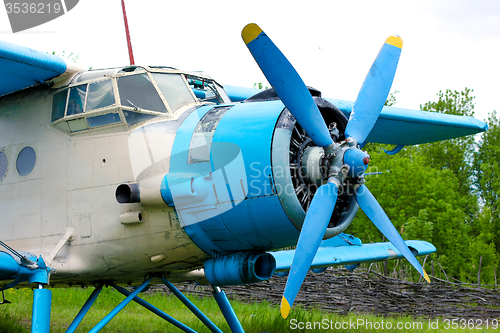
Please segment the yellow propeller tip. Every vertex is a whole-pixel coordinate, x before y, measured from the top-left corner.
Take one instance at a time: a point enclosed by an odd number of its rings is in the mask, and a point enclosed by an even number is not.
[[[284,296],[282,299],[280,310],[281,308],[281,314],[284,319],[286,319],[288,316],[290,312],[291,308],[288,302]]]
[[[425,280],[429,283],[431,282],[429,277],[427,273],[424,271],[426,270],[423,271]]]
[[[249,44],[252,41],[258,37],[258,36],[262,31],[262,30],[258,25],[254,23],[250,23],[245,26],[242,31],[242,37],[245,43],[245,44]]]
[[[403,42],[401,37],[397,36],[392,36],[388,37],[385,43],[388,44],[392,45],[401,49],[403,45]]]

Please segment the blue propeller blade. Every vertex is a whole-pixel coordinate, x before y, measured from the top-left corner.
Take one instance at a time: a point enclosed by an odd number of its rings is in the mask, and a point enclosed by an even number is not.
[[[360,207],[367,216],[382,233],[411,264],[429,283],[430,281],[429,277],[408,247],[404,242],[402,238],[393,225],[374,196],[364,184],[355,192],[356,199]]]
[[[364,81],[354,105],[350,117],[345,133],[347,137],[352,137],[360,144],[364,143],[367,137],[371,131],[379,116],[386,101],[390,91],[394,77],[401,52],[402,44],[402,39],[398,36],[392,36],[387,38]]]
[[[313,198],[302,227],[289,274],[281,304],[281,313],[283,318],[287,318],[296,297],[315,256],[326,230],[335,206],[337,199],[338,186],[333,183],[328,183],[319,187]]]
[[[330,134],[318,108],[313,99],[308,89],[299,75],[291,64],[283,54],[257,24],[250,23],[242,31],[242,37],[252,55],[269,82],[275,90],[277,94],[288,109],[294,116],[316,145],[323,147],[329,146],[333,143]]]

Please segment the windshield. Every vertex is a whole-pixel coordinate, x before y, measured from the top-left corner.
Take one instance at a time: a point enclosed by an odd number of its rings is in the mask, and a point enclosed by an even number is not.
[[[140,108],[146,110],[161,112],[168,112],[163,102],[160,98],[156,90],[147,73],[141,73],[143,74],[123,76],[118,78],[118,87],[120,98],[120,102],[122,106],[129,106],[137,109]]]
[[[134,125],[159,116],[163,113],[175,112],[186,106],[200,103],[209,104],[213,103],[220,104],[228,100],[221,87],[211,79],[189,74],[166,72],[162,69],[150,72],[143,68],[137,68],[133,72],[123,70],[113,75],[116,70],[110,71],[105,71],[105,77],[96,76],[94,72],[85,73],[80,76],[84,80],[54,93],[51,120],[57,128],[72,133],[107,126]]]
[[[152,73],[152,75],[161,92],[163,96],[166,100],[171,110],[174,111],[183,106],[188,104],[195,103],[195,99],[194,98],[181,75],[176,74],[158,73]]]

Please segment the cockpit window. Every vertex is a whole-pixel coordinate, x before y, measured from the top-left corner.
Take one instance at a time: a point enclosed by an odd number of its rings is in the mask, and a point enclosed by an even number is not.
[[[87,85],[79,85],[81,86],[72,87],[70,90],[68,103],[67,110],[67,115],[72,115],[84,112],[85,100],[86,95]]]
[[[215,85],[213,81],[195,77],[191,76],[188,76],[188,83],[195,95],[199,100],[201,102],[212,102],[217,104],[224,103],[223,99],[218,92]]]
[[[122,126],[126,129],[134,125],[160,116],[166,113],[175,112],[184,107],[202,103],[207,104],[220,104],[229,101],[222,88],[214,81],[207,77],[199,76],[195,74],[186,74],[170,68],[149,68],[133,66],[128,68],[91,71],[81,74],[72,85],[57,92],[53,95],[51,120],[56,128],[70,133],[83,132],[92,129],[107,126]]]
[[[184,79],[178,74],[158,73],[152,73],[152,75],[171,110],[174,111],[183,106],[195,102],[194,98],[189,89],[185,83]]]
[[[118,79],[118,88],[120,96],[120,101],[122,106],[129,106],[137,109],[140,108],[146,110],[161,112],[168,112],[163,102],[159,96],[147,73],[132,75],[120,77]]]
[[[68,93],[68,89],[57,92],[58,93],[54,94],[52,108],[52,115],[51,122],[55,121],[64,117],[65,113],[67,99]]]
[[[115,104],[115,99],[111,80],[106,80],[89,84],[88,89],[88,93],[85,111],[86,112]]]

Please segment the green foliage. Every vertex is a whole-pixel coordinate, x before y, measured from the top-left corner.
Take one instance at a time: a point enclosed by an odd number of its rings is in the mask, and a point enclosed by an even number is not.
[[[79,54],[76,54],[76,55],[72,52],[68,54],[65,53],[67,52],[63,50],[61,53],[56,53],[56,51],[53,51],[52,54],[57,56],[61,58],[69,60],[77,64],[78,64],[78,62]]]
[[[469,223],[473,219],[478,210],[477,196],[472,195],[473,189],[473,154],[475,147],[475,143],[474,136],[468,136],[449,140],[420,145],[414,148],[424,157],[429,165],[435,168],[442,169],[447,169],[453,172],[457,178],[459,191],[467,200],[466,209]],[[450,114],[450,115],[469,116],[474,116],[474,101],[473,90],[466,88],[462,92],[448,90],[438,92],[438,102],[428,102],[421,106],[422,110],[426,111]]]
[[[384,104],[384,106],[394,106],[396,104],[397,100],[396,95],[400,92],[397,90],[395,90],[389,94],[389,96]]]
[[[396,228],[402,235],[404,239],[420,239],[429,241],[437,247],[439,260],[446,261],[449,273],[458,278],[465,259],[456,253],[464,253],[466,248],[465,231],[467,227],[465,223],[466,217],[464,210],[465,201],[459,192],[457,178],[450,170],[433,168],[417,150],[407,149],[393,156],[384,153],[381,146],[372,145],[368,147],[371,158],[369,172],[383,171],[381,175],[367,176],[366,184],[382,206]],[[361,211],[356,220],[347,231],[352,233],[366,242],[382,241],[382,235]],[[446,257],[452,257],[453,261],[447,262]]]
[[[476,283],[480,267],[480,284],[494,284],[499,261],[498,251],[500,244],[500,164],[500,124],[495,112],[489,116],[489,130],[483,134],[478,142],[471,136],[410,147],[405,147],[399,154],[392,156],[383,153],[383,145],[368,144],[365,148],[371,155],[369,172],[382,171],[380,175],[366,176],[366,183],[404,239],[418,239],[430,241],[436,246],[437,252],[429,258],[440,264],[448,276],[465,282]],[[424,111],[444,113],[453,115],[474,116],[474,98],[472,89],[466,88],[461,92],[448,90],[438,92],[438,101],[430,101],[421,106]],[[365,242],[384,241],[383,236],[361,211],[356,219],[347,231],[359,237]],[[397,267],[397,263],[389,262],[389,270],[407,270],[406,263]],[[395,101],[394,95],[387,102]]]
[[[498,177],[500,174],[500,123],[495,111],[489,115],[488,123],[489,129],[483,134],[479,143],[479,147],[475,155],[474,166],[476,185],[483,201],[486,207],[491,208],[492,218],[490,222],[492,226],[494,235],[493,240],[497,249],[500,249],[500,178]]]
[[[13,318],[9,313],[3,313],[5,314],[0,314],[0,332],[19,333],[23,333],[29,331],[24,327],[22,325],[17,318]]]
[[[262,90],[266,90],[270,88],[268,86],[264,86],[262,82],[258,82],[260,83],[254,83],[254,88],[257,89]]]

